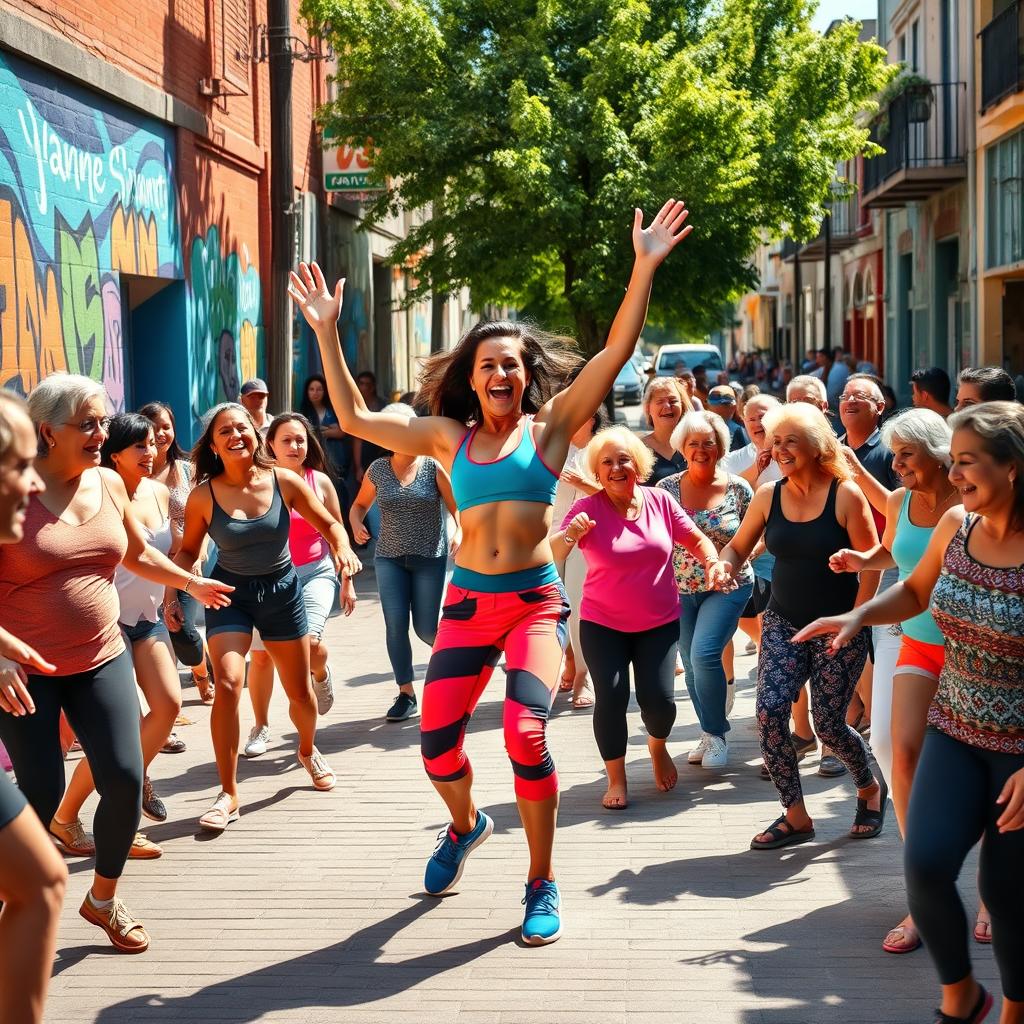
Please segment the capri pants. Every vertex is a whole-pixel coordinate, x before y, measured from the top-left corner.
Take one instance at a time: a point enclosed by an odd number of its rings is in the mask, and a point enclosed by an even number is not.
[[[65,769],[59,735],[60,710],[64,711],[88,759],[99,798],[94,819],[97,874],[108,879],[120,878],[141,818],[143,766],[139,721],[141,715],[130,654],[126,651],[91,671],[65,676],[29,675],[28,687],[36,706],[35,714],[19,717],[0,712],[0,736],[9,752],[20,787],[43,824],[48,826],[59,806],[65,787]]]
[[[546,741],[546,726],[552,703],[565,640],[569,608],[564,589],[550,566],[554,581],[519,591],[485,592],[457,586],[458,574],[448,588],[433,651],[427,667],[421,706],[421,751],[427,775],[434,782],[456,782],[471,771],[464,747],[465,730],[503,650],[505,654],[506,688],[503,715],[505,746],[513,768],[517,798],[541,801],[557,795],[558,779]],[[531,574],[506,574],[509,578]]]
[[[624,757],[627,749],[628,734],[626,717],[630,694],[630,668],[632,664],[635,691],[645,727],[652,738],[667,739],[675,720],[674,677],[679,631],[678,621],[674,619],[668,623],[642,632],[624,632],[587,620],[581,621],[581,640],[594,685],[596,698],[593,717],[595,736],[602,759],[607,762]]]

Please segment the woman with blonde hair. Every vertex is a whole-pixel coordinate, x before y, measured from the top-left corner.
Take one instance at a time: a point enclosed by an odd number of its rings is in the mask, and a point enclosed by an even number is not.
[[[859,631],[840,656],[832,656],[827,640],[798,646],[792,637],[827,608],[838,615],[870,599],[878,585],[878,572],[867,571],[858,578],[832,573],[828,558],[839,547],[868,551],[878,542],[867,500],[854,482],[835,435],[820,409],[801,403],[771,409],[764,418],[769,447],[783,479],[760,486],[735,537],[720,555],[738,573],[762,534],[768,551],[775,557],[770,601],[764,614],[761,655],[759,659],[756,710],[761,750],[770,775],[779,792],[785,813],[751,841],[751,850],[767,850],[809,841],[816,834],[803,797],[789,723],[791,707],[806,679],[810,681],[815,731],[848,769],[857,787],[858,798],[851,838],[871,838],[882,831],[887,786],[873,777],[861,739],[846,724],[845,715],[868,653],[867,631]]]
[[[693,410],[693,405],[685,388],[678,379],[671,377],[656,377],[648,384],[643,401],[643,422],[651,427],[651,431],[642,437],[642,442],[653,452],[653,468],[648,478],[642,482],[647,486],[655,486],[664,478],[680,472],[686,468],[685,458],[672,446],[672,435],[684,414]]]
[[[720,563],[715,545],[696,527],[677,502],[664,489],[639,487],[652,473],[654,454],[625,425],[601,430],[586,448],[586,465],[603,489],[574,503],[551,542],[555,560],[564,559],[578,543],[588,566],[580,608],[582,648],[595,685],[594,732],[609,780],[602,806],[618,810],[627,807],[626,753],[628,738],[626,714],[630,693],[629,678],[632,665],[634,687],[647,733],[656,787],[665,792],[675,787],[679,775],[665,745],[675,719],[674,666],[679,634],[679,596],[673,569],[673,545],[680,544],[704,567],[710,588],[727,584],[727,568]]]

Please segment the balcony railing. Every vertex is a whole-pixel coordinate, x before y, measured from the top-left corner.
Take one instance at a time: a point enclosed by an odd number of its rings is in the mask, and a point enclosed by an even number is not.
[[[856,192],[846,198],[834,201],[831,207],[831,233],[829,248],[832,253],[837,253],[856,244],[862,224],[859,193]],[[825,243],[826,223],[824,219],[815,238],[805,243],[796,243],[787,238],[782,244],[781,255],[784,262],[791,262],[798,251],[801,261],[821,261],[825,254]]]
[[[993,106],[1006,96],[1024,89],[1024,2],[1016,0],[1009,7],[989,22],[980,32],[981,50],[981,112]]]
[[[861,202],[866,208],[899,207],[924,199],[966,177],[965,153],[967,102],[966,84],[961,81],[913,87],[895,97],[876,119],[870,134],[871,141],[878,143],[886,151],[874,158],[864,161],[864,194]]]

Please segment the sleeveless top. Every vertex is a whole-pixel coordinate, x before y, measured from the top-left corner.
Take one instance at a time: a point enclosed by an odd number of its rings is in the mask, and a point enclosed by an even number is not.
[[[478,423],[466,432],[453,461],[451,476],[453,490],[459,511],[508,499],[552,505],[559,475],[545,464],[536,447],[532,431],[533,417],[524,415],[519,422],[520,439],[513,452],[489,462],[478,462],[472,458],[471,447],[479,427]]]
[[[412,482],[406,486],[401,485],[395,475],[389,458],[376,459],[366,472],[376,489],[376,501],[381,515],[379,535],[376,542],[376,557],[397,558],[408,556],[435,558],[447,555],[446,519],[443,500],[437,485],[437,463],[432,459],[424,457]]]
[[[164,585],[144,579],[119,564],[115,569],[114,582],[120,604],[119,622],[128,627],[135,627],[141,620],[157,623],[165,589]],[[165,555],[169,552],[172,542],[172,522],[167,516],[155,531],[140,523],[141,528],[146,537],[147,544]]]
[[[175,464],[176,473],[179,482],[173,487],[168,484],[169,496],[169,515],[171,522],[176,530],[180,533],[184,530],[185,505],[192,488],[191,484],[193,472],[192,464],[186,458],[179,458]]]
[[[829,557],[840,548],[852,546],[848,533],[836,518],[838,480],[832,480],[822,514],[810,522],[794,522],[786,519],[781,506],[782,489],[787,483],[783,480],[774,485],[771,507],[764,534],[766,548],[775,558],[769,607],[799,630],[818,617],[845,613],[853,609],[859,585],[856,574],[835,574],[829,567]]]
[[[919,527],[910,520],[909,511],[911,491],[905,493],[901,506],[893,541],[891,554],[898,568],[900,581],[906,580],[923,556],[934,531],[934,527]],[[903,634],[918,642],[942,646],[944,638],[930,611],[925,611],[901,623]]]
[[[93,670],[125,651],[118,623],[119,605],[114,583],[115,571],[127,551],[127,537],[122,518],[101,479],[101,506],[93,517],[80,525],[70,525],[51,513],[34,494],[29,499],[22,541],[0,547],[0,625],[36,649],[46,659],[56,665],[59,677]]]
[[[655,450],[651,449],[654,459],[654,466],[650,477],[643,482],[643,486],[653,487],[658,485],[662,480],[670,476],[681,473],[687,469],[686,459],[678,452],[674,452],[671,459],[667,459]]]
[[[729,475],[726,491],[721,503],[709,509],[692,509],[683,502],[680,491],[681,474],[662,480],[657,486],[667,491],[677,500],[696,527],[704,533],[720,551],[731,542],[746,512],[753,495],[751,486],[740,477]],[[679,593],[690,594],[707,592],[707,584],[703,562],[697,559],[681,544],[676,544],[673,553],[673,564]],[[749,562],[745,562],[734,577],[737,585],[742,587],[753,583],[753,572]]]
[[[945,639],[945,662],[928,716],[929,725],[966,744],[1001,753],[1024,755],[1024,564],[1013,568],[994,568],[978,562],[968,552],[969,537],[978,518],[969,513],[945,552],[942,569],[931,596],[931,612]]]
[[[212,511],[209,534],[218,547],[218,567],[240,576],[268,576],[282,571],[292,565],[289,548],[290,522],[289,512],[281,496],[276,472],[272,471],[273,484],[272,501],[267,511],[263,515],[250,519],[241,519],[230,516],[218,504],[211,480]]]
[[[289,513],[290,524],[289,537],[289,550],[292,563],[297,567],[320,561],[328,552],[328,545],[322,535],[295,509],[291,509]],[[316,493],[314,470],[304,467],[304,479],[308,486]]]

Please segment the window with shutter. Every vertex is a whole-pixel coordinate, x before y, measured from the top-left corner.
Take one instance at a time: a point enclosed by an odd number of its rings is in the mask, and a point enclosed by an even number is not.
[[[217,23],[217,38],[214,75],[221,78],[243,93],[248,93],[250,81],[250,52],[252,48],[250,16],[250,0],[215,0]]]

